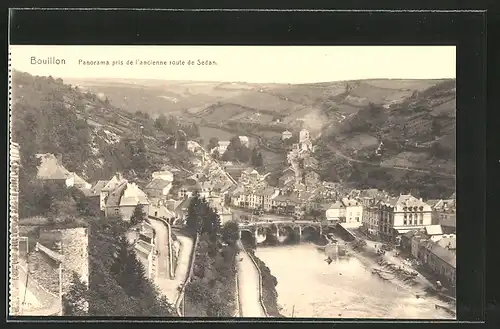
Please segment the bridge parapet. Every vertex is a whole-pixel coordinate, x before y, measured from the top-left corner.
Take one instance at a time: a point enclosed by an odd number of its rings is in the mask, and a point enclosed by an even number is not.
[[[331,225],[324,225],[320,222],[315,221],[299,220],[294,221],[274,221],[243,223],[239,223],[240,233],[240,239],[243,231],[250,233],[256,242],[258,237],[266,234],[265,232],[263,233],[261,229],[267,229],[269,233],[275,235],[279,238],[287,234],[286,229],[292,230],[298,233],[299,239],[304,234],[302,233],[309,229],[316,231],[315,235],[316,234],[323,235],[323,228],[329,227]]]

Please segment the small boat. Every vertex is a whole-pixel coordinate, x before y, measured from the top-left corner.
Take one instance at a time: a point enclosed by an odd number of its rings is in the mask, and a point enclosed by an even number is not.
[[[379,269],[372,269],[372,273],[377,275],[384,280],[390,280],[394,279],[395,275],[393,273]]]

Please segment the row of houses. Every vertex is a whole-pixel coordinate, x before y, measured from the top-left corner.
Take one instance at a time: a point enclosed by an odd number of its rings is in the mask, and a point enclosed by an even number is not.
[[[445,280],[453,288],[456,284],[456,235],[444,233],[440,225],[432,225],[423,229],[413,230],[404,234],[401,238],[401,249],[405,251],[413,257],[418,260],[438,276],[441,280]]]
[[[426,226],[438,224],[443,226],[448,233],[452,233],[455,231],[456,211],[456,203],[453,199],[448,201],[454,206],[446,207],[444,210],[438,206],[444,202],[432,202],[433,206],[419,198],[409,195],[402,195],[395,197],[373,193],[369,197],[358,198],[364,205],[363,227],[366,233],[372,236],[387,240],[398,241],[401,237],[401,235],[413,230],[425,228]],[[451,218],[442,219],[443,213]]]

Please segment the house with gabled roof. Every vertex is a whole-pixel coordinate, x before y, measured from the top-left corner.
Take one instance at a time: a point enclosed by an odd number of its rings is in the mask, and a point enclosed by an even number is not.
[[[48,153],[46,154],[39,154],[35,155],[40,159],[40,164],[38,168],[37,174],[37,178],[41,180],[48,181],[61,182],[67,187],[75,187],[81,190],[86,190],[91,188],[91,184],[87,182],[77,174],[66,169],[63,165],[60,157],[53,155],[55,154]]]
[[[170,191],[172,187],[172,182],[170,181],[159,178],[155,178],[157,179],[153,179],[145,188],[145,191],[147,195],[151,198],[163,198],[167,196]]]
[[[419,255],[419,259],[422,263],[436,274],[441,279],[453,287],[456,285],[456,253],[430,240],[421,244]]]
[[[129,221],[134,211],[135,207],[139,205],[143,207],[143,212],[147,215],[149,212],[149,200],[144,192],[134,183],[129,183],[128,181],[124,181],[109,193],[105,199],[105,213],[106,217],[113,217],[120,216],[124,221]]]
[[[99,184],[98,189],[99,187],[100,199],[100,209],[105,212],[106,204],[106,200],[109,195],[119,186],[129,181],[125,180],[121,174],[122,173],[117,173],[101,187],[102,183]],[[96,190],[97,192],[97,187]]]

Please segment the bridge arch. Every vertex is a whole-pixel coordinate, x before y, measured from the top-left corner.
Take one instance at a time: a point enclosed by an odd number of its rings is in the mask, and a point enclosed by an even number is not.
[[[300,230],[299,226],[283,224],[285,225],[280,225],[278,226],[278,230],[279,234],[278,239],[280,243],[289,244],[296,243],[300,242]]]
[[[305,241],[313,241],[320,237],[320,228],[316,226],[310,225],[305,225],[301,230],[301,239]]]
[[[242,243],[246,246],[255,247],[256,243],[256,238],[254,234],[254,232],[249,229],[243,228],[245,229],[241,229],[240,233],[241,235],[241,239]]]

